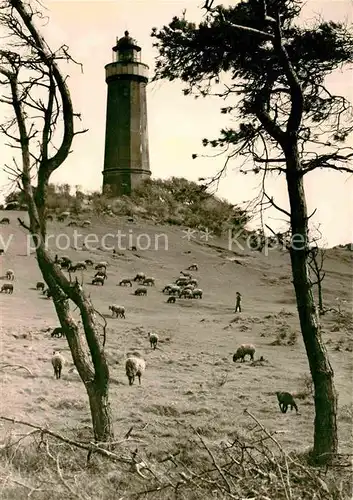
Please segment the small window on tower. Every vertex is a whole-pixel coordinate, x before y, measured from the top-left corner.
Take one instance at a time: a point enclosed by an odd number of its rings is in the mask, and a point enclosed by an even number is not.
[[[133,60],[133,51],[131,50],[124,50],[119,53],[119,61],[124,62],[128,62]]]

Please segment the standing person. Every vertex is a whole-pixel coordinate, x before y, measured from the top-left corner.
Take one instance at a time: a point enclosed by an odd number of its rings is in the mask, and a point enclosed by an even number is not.
[[[235,312],[241,312],[241,294],[238,292],[236,292],[236,299]]]

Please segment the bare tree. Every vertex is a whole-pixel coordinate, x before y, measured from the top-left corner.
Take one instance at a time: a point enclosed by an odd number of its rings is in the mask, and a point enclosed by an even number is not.
[[[206,0],[203,7],[206,13],[200,25],[187,21],[186,16],[176,17],[161,29],[153,28],[152,33],[158,52],[155,79],[180,80],[187,84],[185,95],[205,96],[217,96],[229,105],[221,107],[221,112],[231,116],[237,128],[222,129],[220,138],[213,140],[203,139],[203,145],[216,148],[228,155],[224,167],[209,182],[218,183],[232,158],[240,158],[242,162],[241,171],[262,175],[259,203],[261,209],[269,205],[279,210],[290,221],[291,239],[289,247],[293,280],[301,329],[315,390],[315,412],[313,456],[318,461],[329,461],[337,452],[338,444],[336,414],[337,410],[337,396],[334,385],[333,370],[322,338],[310,280],[308,263],[309,247],[308,222],[312,214],[308,214],[304,186],[304,176],[317,169],[332,170],[353,173],[350,162],[353,157],[353,149],[344,144],[352,129],[352,106],[343,96],[335,95],[327,88],[327,76],[337,69],[352,61],[353,37],[344,24],[320,21],[311,27],[301,27],[297,21],[301,11],[301,0],[243,0],[228,8],[221,5],[215,6],[215,0]],[[272,174],[283,174],[286,179],[290,210],[280,208],[266,190],[265,181]]]
[[[324,279],[326,274],[323,268],[325,257],[325,250],[322,248],[320,248],[316,245],[309,247],[309,256],[308,263],[311,271],[314,277],[311,281],[311,286],[317,286],[318,296],[318,304],[319,314],[323,315],[325,312],[323,304],[323,300],[322,283]]]
[[[63,164],[69,154],[74,136],[85,131],[74,131],[74,119],[79,116],[74,113],[69,90],[59,66],[60,61],[72,61],[65,44],[56,51],[52,51],[38,30],[35,23],[43,19],[43,15],[31,3],[18,0],[3,1],[0,7],[0,24],[7,33],[7,46],[0,51],[0,84],[4,92],[0,101],[12,113],[12,117],[0,124],[0,130],[9,141],[9,145],[20,152],[21,164],[14,157],[14,166],[7,166],[7,171],[15,180],[18,186],[24,193],[28,205],[29,225],[20,222],[29,232],[34,242],[39,267],[50,291],[60,323],[66,335],[74,363],[87,391],[90,405],[95,440],[108,442],[113,436],[111,413],[108,396],[109,386],[109,369],[99,334],[99,327],[92,302],[76,279],[72,284],[49,255],[46,243],[46,214],[48,183],[53,172]],[[85,335],[85,342],[81,336],[78,325],[71,314],[70,301],[79,309]],[[37,179],[36,187],[31,186]]]

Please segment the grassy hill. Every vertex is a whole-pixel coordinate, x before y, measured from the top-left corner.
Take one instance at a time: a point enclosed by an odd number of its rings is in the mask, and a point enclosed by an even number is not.
[[[95,261],[108,261],[108,279],[103,287],[91,286],[94,270],[83,271],[83,282],[97,309],[108,318],[106,349],[112,380],[110,393],[116,438],[120,440],[133,425],[132,439],[125,442],[123,455],[127,456],[137,447],[144,458],[155,461],[181,449],[186,464],[192,464],[197,454],[184,432],[185,426],[192,425],[207,442],[234,441],[236,436],[249,434],[254,423],[243,410],[247,409],[271,432],[277,431],[280,444],[288,451],[303,453],[312,445],[314,409],[307,382],[308,364],[299,328],[288,255],[279,249],[268,249],[268,256],[248,249],[240,250],[235,244],[230,251],[227,239],[211,235],[208,241],[201,239],[202,233],[194,233],[188,242],[185,226],[161,225],[138,218],[129,223],[127,217],[103,216],[93,218],[90,228],[67,227],[67,223],[48,222],[49,246],[53,254],[67,255],[74,261],[90,258]],[[14,295],[0,294],[1,363],[2,367],[1,415],[48,427],[52,430],[83,440],[90,436],[90,414],[86,394],[77,373],[69,370],[72,359],[65,339],[52,339],[48,330],[59,325],[52,302],[33,289],[37,281],[42,279],[33,253],[28,255],[28,236],[17,222],[18,212],[0,212],[11,220],[11,224],[1,226],[2,245],[12,238],[6,253],[0,257],[1,275],[9,268],[15,270]],[[89,472],[74,459],[74,452],[61,455],[62,479],[57,472],[57,464],[49,457],[60,453],[60,445],[54,445],[41,455],[29,446],[24,450],[14,446],[0,453],[0,478],[2,499],[27,498],[31,488],[38,488],[31,498],[77,498],[79,489],[82,498],[133,498],[129,492],[138,487],[140,478],[98,464]],[[324,302],[332,307],[341,306],[341,314],[331,312],[322,317],[323,333],[335,374],[335,382],[339,394],[338,421],[341,454],[352,450],[352,277],[352,254],[348,249],[328,249],[325,263]],[[201,300],[177,299],[176,304],[168,304],[161,290],[193,262],[197,262],[200,270],[193,272],[205,294]],[[127,351],[139,351],[148,363],[140,385],[129,386],[123,367]],[[139,270],[156,278],[156,284],[145,297],[135,297],[130,287],[116,286],[122,278],[133,277]],[[300,414],[279,412],[275,393],[279,390],[297,393]],[[256,360],[263,356],[264,362],[233,363],[232,356],[238,346],[244,342],[256,345]],[[60,381],[54,379],[50,359],[54,349],[60,349],[68,362]],[[18,437],[18,427],[0,420],[0,440],[5,444]],[[74,230],[84,235],[77,240],[80,248],[84,236],[95,234],[99,240],[88,250],[74,248]],[[111,236],[106,237],[106,245],[115,244],[117,254],[101,249],[103,236],[119,232],[127,235],[118,249],[118,241]],[[112,319],[107,306],[113,303],[125,305],[126,319]],[[157,332],[160,338],[159,350],[151,351],[147,336],[148,331]],[[234,314],[235,291],[242,293],[243,312]],[[166,491],[153,498],[173,498]],[[151,246],[144,250],[138,248],[148,241],[150,237]],[[131,244],[138,247],[136,252],[126,248]],[[4,365],[25,365],[31,374],[23,368]],[[71,248],[62,248],[68,240]]]

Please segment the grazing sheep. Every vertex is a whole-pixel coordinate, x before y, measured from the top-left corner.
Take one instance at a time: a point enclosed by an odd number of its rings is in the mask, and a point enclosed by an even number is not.
[[[148,337],[150,342],[151,348],[155,350],[156,349],[159,338],[157,334],[152,333],[148,332]]]
[[[198,281],[194,278],[193,278],[188,281],[188,285],[193,285],[197,287],[198,285]]]
[[[11,281],[15,280],[14,279],[14,271],[12,269],[8,269],[5,274],[6,279],[10,280]]]
[[[77,226],[79,225],[78,221],[71,221],[66,225],[69,227],[73,226]]]
[[[125,307],[123,306],[114,305],[110,305],[108,309],[112,311],[112,316],[116,315],[117,318],[120,317],[125,319]]]
[[[0,221],[0,224],[10,224],[10,219],[6,217],[4,219],[3,217]]]
[[[57,217],[57,221],[62,222],[66,220],[70,215],[70,213],[68,212],[64,212],[60,214]]]
[[[104,280],[105,282],[104,278],[100,277],[94,277],[92,281],[92,285],[97,285],[99,284],[103,286],[104,284]]]
[[[173,285],[170,287],[169,294],[170,295],[179,294],[181,291],[181,287],[177,285]]]
[[[36,290],[42,290],[42,292],[45,288],[45,286],[44,282],[37,282],[36,286]]]
[[[0,291],[1,293],[4,292],[11,294],[13,293],[14,288],[13,284],[9,283],[4,283],[6,284],[3,284]]]
[[[93,261],[90,259],[86,259],[85,262],[86,266],[93,266]]]
[[[51,334],[51,337],[55,337],[60,338],[66,335],[62,327],[55,327]]]
[[[177,279],[175,283],[178,286],[182,286],[188,284],[189,284],[189,282],[188,278],[185,277],[181,277]]]
[[[53,216],[49,214],[50,215],[47,215],[46,219],[47,217],[47,221],[53,221]]]
[[[70,264],[68,268],[67,267],[68,272],[76,272],[78,270],[86,270],[87,268],[86,264],[83,262],[77,262],[79,263],[75,264],[76,265]]]
[[[48,299],[52,297],[51,290],[50,292],[49,288],[46,289],[42,291],[43,295],[46,295],[47,300]]]
[[[293,397],[290,393],[286,392],[279,392],[277,391],[276,393],[280,409],[282,413],[286,413],[289,405],[292,412],[293,408],[295,408],[297,414],[298,412],[298,407]]]
[[[183,286],[183,290],[189,290],[193,291],[195,289],[195,285],[191,284],[186,285],[184,288]]]
[[[245,361],[245,355],[249,355],[252,361],[254,360],[255,348],[252,344],[242,344],[237,350],[235,354],[233,356],[233,362],[235,362],[239,359],[241,359],[241,363]]]
[[[162,293],[169,293],[172,286],[174,285],[171,284],[166,285],[162,290]]]
[[[146,277],[145,273],[140,272],[139,271],[133,279],[133,281],[134,281],[137,282],[135,281],[141,282],[145,280],[146,278]]]
[[[106,270],[107,264],[106,262],[102,262],[98,263],[95,267],[95,270],[102,270],[102,269]]]
[[[81,261],[79,261],[78,263],[77,261],[76,268],[77,270],[81,269],[83,270],[87,270],[87,266],[85,262]]]
[[[145,295],[146,297],[147,293],[147,288],[145,287],[139,287],[134,291],[134,295],[140,295],[138,296]]]
[[[198,288],[199,289],[196,289],[192,290],[192,294],[193,298],[197,298],[202,299],[203,294],[203,290]]]
[[[187,269],[188,270],[193,270],[197,271],[198,269],[198,265],[195,263],[191,264]]]
[[[167,303],[175,303],[176,301],[176,297],[174,296],[170,296],[169,298],[168,296]]]
[[[52,361],[52,365],[54,369],[54,375],[56,379],[60,379],[61,378],[61,374],[62,368],[65,364],[65,360],[63,356],[61,355],[59,351],[54,350],[53,352]]]
[[[148,286],[154,286],[155,284],[155,278],[151,277],[147,277],[144,279],[142,284]]]
[[[187,273],[182,271],[180,271],[180,276],[181,274],[180,278],[182,279],[184,277],[188,278],[192,278],[192,277],[191,273]]]
[[[97,272],[94,277],[97,278],[95,277],[100,277],[104,279],[107,279],[107,275],[105,271],[97,271]]]
[[[128,378],[130,386],[134,384],[135,376],[137,376],[139,381],[139,385],[141,385],[141,378],[142,374],[145,370],[146,366],[146,363],[144,359],[136,356],[132,356],[127,359],[125,364],[126,374]]]
[[[82,227],[87,227],[91,225],[91,221],[89,220],[84,220],[82,223]]]
[[[127,279],[123,279],[119,282],[119,286],[125,286],[130,285],[128,286],[132,287],[132,283],[131,280],[126,278]]]
[[[62,269],[66,268],[68,269],[72,264],[72,260],[67,257],[62,257],[58,262],[60,265]]]
[[[191,290],[187,289],[182,289],[179,294],[179,298],[189,298],[189,299],[193,298],[193,292]]]
[[[137,247],[134,245],[132,246],[131,246],[130,250],[133,251],[137,251]]]

